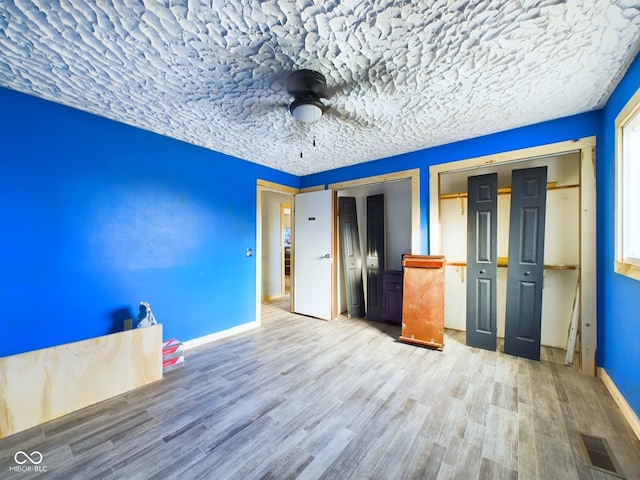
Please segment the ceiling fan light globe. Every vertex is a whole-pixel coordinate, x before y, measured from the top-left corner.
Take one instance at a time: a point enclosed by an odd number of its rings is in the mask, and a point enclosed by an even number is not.
[[[317,104],[320,102],[294,102],[291,106],[290,110],[293,117],[297,120],[307,123],[311,123],[319,120],[322,115],[323,111],[320,105]]]

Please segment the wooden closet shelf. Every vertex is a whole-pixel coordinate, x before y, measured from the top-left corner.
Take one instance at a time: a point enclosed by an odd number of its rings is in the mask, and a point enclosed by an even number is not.
[[[578,265],[567,265],[549,264],[545,264],[544,267],[545,270],[574,270],[578,269]],[[460,267],[461,266],[466,267],[468,262],[463,262],[447,261],[446,266]],[[499,261],[497,267],[507,267],[507,263],[505,261],[504,263]]]
[[[563,185],[557,185],[557,182],[548,182],[547,185],[547,190],[555,190],[564,189],[579,188],[579,184]],[[439,198],[442,199],[447,199],[468,198],[468,192],[461,192],[458,193],[441,194]],[[503,195],[511,193],[511,188],[509,187],[498,189],[498,195]]]

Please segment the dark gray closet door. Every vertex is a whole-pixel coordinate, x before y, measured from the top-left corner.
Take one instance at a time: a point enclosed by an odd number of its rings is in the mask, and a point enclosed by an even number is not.
[[[497,242],[497,173],[468,177],[467,258],[467,298],[466,341],[467,345],[495,351],[497,330],[496,323]]]
[[[508,264],[504,352],[536,360],[540,360],[541,317],[544,259],[544,241],[546,201],[547,166],[513,171],[512,180]]]
[[[385,226],[384,203],[384,194],[380,194],[367,197],[367,250],[366,254],[367,276],[367,319],[373,321],[384,322],[384,296],[383,279],[385,263]]]
[[[362,262],[360,248],[357,218],[356,205],[354,197],[339,197],[338,201],[339,205],[339,234],[342,256],[346,291],[348,316],[352,318],[359,318],[365,316],[363,284],[362,283]]]

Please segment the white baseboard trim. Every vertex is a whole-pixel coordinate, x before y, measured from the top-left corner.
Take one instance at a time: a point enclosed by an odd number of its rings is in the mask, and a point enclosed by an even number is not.
[[[248,323],[236,326],[225,330],[201,337],[186,341],[183,344],[184,349],[187,350],[209,343],[241,333],[251,330],[260,326],[258,322],[254,321]]]
[[[638,438],[640,440],[640,420],[628,403],[604,368],[598,367],[598,375],[609,392],[620,409],[623,415]]]

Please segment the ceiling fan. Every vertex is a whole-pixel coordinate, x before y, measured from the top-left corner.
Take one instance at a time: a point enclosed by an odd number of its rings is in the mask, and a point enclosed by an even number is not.
[[[318,121],[329,110],[332,119],[334,118],[344,124],[349,124],[357,128],[370,128],[373,123],[358,118],[357,115],[342,112],[334,107],[324,104],[321,99],[328,98],[333,94],[344,90],[344,85],[328,88],[325,76],[316,71],[308,69],[303,69],[291,72],[287,78],[286,85],[288,93],[293,97],[293,101],[288,105],[289,111],[296,120],[308,124]],[[315,148],[316,144],[315,137],[311,143]],[[300,157],[304,155],[301,150]]]
[[[287,91],[295,98],[288,108],[295,119],[307,123],[311,123],[319,120],[322,115],[329,107],[324,105],[320,99],[328,97],[329,93],[325,77],[318,72],[306,69],[291,72],[287,79]]]
[[[375,124],[370,120],[362,118],[356,114],[347,112],[332,106],[324,104],[321,99],[330,97],[336,93],[343,92],[347,87],[343,84],[328,88],[325,76],[316,71],[308,69],[300,69],[289,74],[286,84],[288,93],[295,98],[288,106],[290,112],[296,120],[306,123],[313,123],[320,119],[325,113],[329,112],[330,116],[344,124],[348,124],[356,128],[370,128]]]

